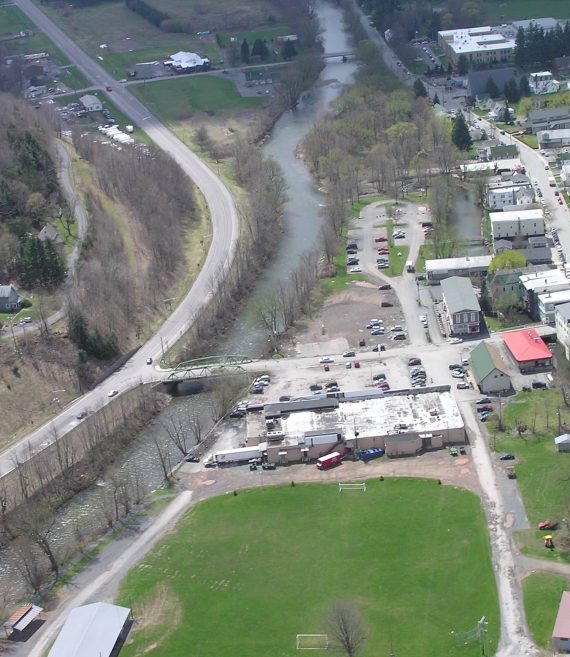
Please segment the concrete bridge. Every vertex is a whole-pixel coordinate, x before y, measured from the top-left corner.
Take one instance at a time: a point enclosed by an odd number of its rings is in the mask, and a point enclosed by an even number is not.
[[[355,53],[352,51],[338,51],[340,52],[327,53],[323,53],[322,56],[323,59],[342,58],[345,60],[349,58],[350,57],[354,56]]]

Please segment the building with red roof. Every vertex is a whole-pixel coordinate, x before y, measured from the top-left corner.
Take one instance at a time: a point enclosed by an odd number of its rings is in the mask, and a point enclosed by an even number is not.
[[[552,647],[557,652],[570,652],[570,592],[564,590],[561,600],[554,628],[552,634]]]
[[[535,329],[530,328],[502,333],[503,340],[508,351],[522,373],[552,368],[552,353]]]

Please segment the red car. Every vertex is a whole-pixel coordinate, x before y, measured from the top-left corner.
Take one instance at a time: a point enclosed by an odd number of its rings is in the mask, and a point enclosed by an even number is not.
[[[557,197],[557,201],[561,206],[563,203],[562,197],[558,196],[560,197]]]
[[[483,405],[485,406],[480,406],[477,408],[478,412],[493,412],[493,407],[489,405]]]
[[[387,248],[381,248],[377,250],[379,256],[380,255],[388,255],[389,253],[389,249]]]
[[[541,521],[538,525],[538,529],[541,530],[554,530],[558,528],[558,524],[557,522],[553,522],[549,520]]]
[[[376,387],[385,391],[391,390],[390,389],[390,387],[388,383],[386,382],[385,382],[378,384]]]
[[[386,242],[388,241],[387,237],[383,236],[378,236],[380,237],[375,238],[375,242],[377,243],[382,242]]]
[[[379,290],[389,290],[391,289],[391,285],[389,284],[383,284],[378,287]]]

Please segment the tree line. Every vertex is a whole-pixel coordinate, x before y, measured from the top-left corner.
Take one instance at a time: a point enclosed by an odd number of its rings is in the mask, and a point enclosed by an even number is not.
[[[519,28],[515,41],[515,61],[518,66],[525,67],[551,62],[555,58],[570,55],[570,22],[566,21],[563,28],[559,22],[554,29],[545,31],[542,26],[532,23],[526,28]]]

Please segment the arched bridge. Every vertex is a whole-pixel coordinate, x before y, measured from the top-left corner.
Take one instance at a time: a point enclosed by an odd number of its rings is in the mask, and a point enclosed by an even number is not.
[[[191,360],[180,363],[171,370],[163,382],[166,383],[175,383],[192,379],[223,376],[241,373],[245,372],[243,365],[252,362],[251,358],[245,356],[235,355],[225,355],[223,356],[214,356]]]

